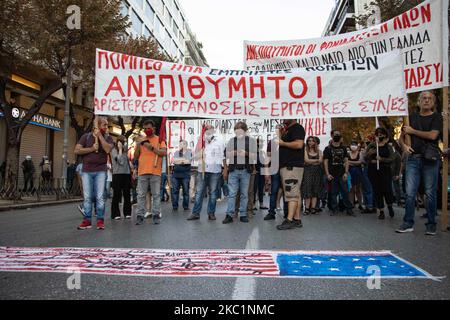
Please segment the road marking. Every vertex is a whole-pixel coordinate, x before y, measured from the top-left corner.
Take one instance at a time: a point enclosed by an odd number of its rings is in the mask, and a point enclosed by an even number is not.
[[[253,277],[238,277],[235,284],[232,297],[233,300],[254,300],[255,298],[256,279]],[[247,250],[257,250],[259,241],[259,229],[257,225],[250,235],[245,248]]]

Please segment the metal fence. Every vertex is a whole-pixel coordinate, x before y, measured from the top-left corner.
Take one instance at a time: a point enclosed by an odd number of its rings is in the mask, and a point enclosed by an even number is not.
[[[16,203],[25,201],[28,202],[53,201],[78,198],[82,196],[81,188],[76,177],[72,180],[66,181],[65,185],[62,178],[52,178],[44,179],[43,177],[33,178],[33,184],[31,181],[27,181],[27,185],[23,184],[18,186],[18,190],[15,191],[6,189],[3,180],[0,189],[0,200],[10,200]],[[14,198],[14,200],[10,199]]]

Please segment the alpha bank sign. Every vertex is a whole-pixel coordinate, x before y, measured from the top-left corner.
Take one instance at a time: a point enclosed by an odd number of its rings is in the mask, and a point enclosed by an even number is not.
[[[33,117],[29,122],[29,124],[31,124],[43,127],[57,131],[63,131],[63,121],[43,114],[37,114],[33,116]],[[15,107],[13,108],[12,109],[12,116],[15,120],[19,120],[23,118],[28,110],[24,109]],[[0,113],[0,117],[3,117],[4,115],[1,111]]]

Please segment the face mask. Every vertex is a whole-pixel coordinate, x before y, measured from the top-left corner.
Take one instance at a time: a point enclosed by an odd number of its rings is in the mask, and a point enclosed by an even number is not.
[[[144,134],[145,132],[146,136],[152,136],[153,134],[153,129],[151,128],[147,128],[149,129],[145,129]]]
[[[106,130],[108,129],[104,128],[101,128],[100,131],[101,134],[104,135],[106,134]]]
[[[335,136],[333,136],[333,141],[335,142],[339,142],[341,140],[341,136],[337,135]]]
[[[358,148],[358,146],[353,145],[349,148],[353,151],[356,151]]]
[[[384,140],[386,138],[383,136],[379,136],[378,139],[380,142]]]

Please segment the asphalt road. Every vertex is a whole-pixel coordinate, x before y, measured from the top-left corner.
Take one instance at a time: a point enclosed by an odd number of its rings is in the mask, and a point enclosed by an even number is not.
[[[435,237],[425,236],[424,221],[418,218],[415,232],[411,234],[397,234],[393,231],[400,225],[403,209],[396,208],[396,218],[379,221],[375,215],[360,215],[350,217],[343,215],[330,217],[326,212],[316,216],[303,217],[304,228],[279,232],[274,226],[282,220],[279,216],[276,221],[266,221],[262,219],[265,212],[257,211],[251,222],[247,224],[236,221],[228,226],[220,223],[224,217],[225,203],[218,203],[216,221],[208,221],[205,213],[198,221],[186,221],[187,211],[172,212],[169,204],[163,203],[163,218],[160,225],[152,225],[150,220],[140,227],[129,220],[111,221],[109,217],[105,220],[106,230],[98,231],[94,229],[81,231],[75,229],[82,220],[75,204],[71,204],[5,212],[0,212],[0,246],[45,247],[102,247],[125,248],[192,249],[256,249],[281,250],[285,249],[304,250],[389,250],[435,276],[446,276],[440,282],[427,279],[382,279],[380,290],[368,289],[366,280],[342,279],[313,279],[181,277],[142,277],[81,274],[81,290],[68,290],[66,284],[69,274],[49,273],[28,273],[0,272],[0,299],[181,299],[185,300],[196,299],[334,299],[450,299],[450,233],[438,233]]]

